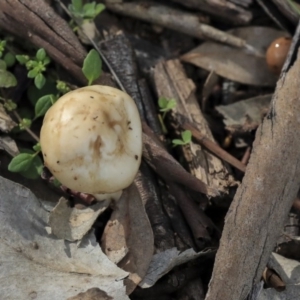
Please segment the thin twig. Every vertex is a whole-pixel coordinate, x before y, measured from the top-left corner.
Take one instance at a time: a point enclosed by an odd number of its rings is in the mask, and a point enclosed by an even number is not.
[[[190,130],[195,140],[201,145],[205,147],[221,159],[222,159],[238,169],[243,172],[245,172],[246,168],[246,166],[240,161],[221,148],[220,146],[210,140],[205,136],[200,133],[194,126],[187,122],[183,122],[182,127],[186,130]]]

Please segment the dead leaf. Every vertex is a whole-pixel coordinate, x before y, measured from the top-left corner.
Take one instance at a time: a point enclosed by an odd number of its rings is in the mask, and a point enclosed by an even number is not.
[[[125,288],[122,280],[128,274],[117,267],[103,253],[96,240],[93,232],[88,233],[79,243],[68,242],[48,234],[46,228],[49,214],[33,194],[27,189],[0,176],[0,267],[0,289],[1,299],[6,300],[16,299],[20,300],[35,299],[43,300],[56,299],[66,299],[74,296],[91,288],[97,287],[101,289],[114,299],[129,299],[125,294]]]
[[[0,131],[4,132],[8,132],[10,131],[17,125],[6,112],[6,111],[1,103],[0,106]]]
[[[154,255],[151,262],[146,275],[144,279],[140,282],[139,286],[143,288],[148,288],[154,285],[157,281],[159,279],[170,271],[175,267],[182,264],[195,259],[201,256],[209,256],[217,251],[214,249],[207,249],[197,253],[192,249],[188,249],[182,252],[176,248],[172,248],[160,253]]]
[[[240,101],[233,103],[234,104],[216,106],[216,110],[223,115],[226,129],[232,132],[237,131],[247,131],[256,129],[260,124],[264,116],[267,112],[271,101],[272,95],[263,95]]]
[[[19,154],[19,150],[14,140],[8,136],[0,136],[0,149],[4,150],[5,151],[9,154],[14,157],[15,156],[18,154]],[[1,115],[1,111],[0,113]]]
[[[127,294],[130,294],[144,277],[146,273],[154,252],[154,240],[152,230],[139,193],[135,185],[133,183],[128,189],[124,191],[121,199],[117,202],[110,220],[105,229],[102,239],[102,248],[109,258],[115,261],[120,261],[119,267],[130,273],[129,277],[125,280]]]
[[[278,77],[270,72],[266,63],[265,57],[260,57],[249,54],[243,49],[234,48],[223,44],[212,42],[205,42],[198,47],[187,53],[181,57],[181,60],[195,65],[209,71],[213,71],[217,74],[225,78],[238,82],[251,85],[264,86],[274,86],[278,78]],[[285,33],[268,27],[256,27],[247,27],[237,28],[227,31],[230,33],[245,40],[250,45],[251,45],[260,52],[265,53],[268,46],[277,38],[285,35]]]
[[[50,214],[49,221],[49,225],[51,228],[53,234],[59,238],[70,241],[74,241],[79,240],[89,231],[99,215],[109,206],[111,200],[102,201],[98,202],[94,205],[88,207],[84,209],[71,208],[68,203],[70,202],[64,198],[60,198],[58,203]]]
[[[87,292],[80,293],[76,296],[66,299],[68,300],[113,300],[113,298],[107,295],[107,293],[98,288],[93,288],[86,291]]]

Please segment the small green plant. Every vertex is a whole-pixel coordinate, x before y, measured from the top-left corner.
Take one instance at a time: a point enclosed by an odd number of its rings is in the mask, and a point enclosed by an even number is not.
[[[31,58],[27,55],[16,55],[16,58],[20,64],[25,65],[28,71],[27,77],[34,79],[34,83],[37,88],[40,89],[45,85],[46,79],[44,75],[43,74],[46,70],[46,66],[50,63],[50,59],[43,48],[42,48],[37,51],[34,59],[29,59]]]
[[[97,51],[93,49],[88,53],[88,54],[85,59],[83,65],[82,69],[83,73],[84,74],[88,81],[88,85],[91,85],[95,80],[99,78],[102,72],[102,62],[100,57]]]
[[[92,20],[105,9],[105,5],[100,3],[96,5],[96,2],[87,3],[83,5],[83,4],[82,0],[72,0],[72,4],[68,5],[69,10],[75,18],[78,18],[89,21]]]
[[[10,56],[14,56],[11,53],[6,51],[6,44],[7,44],[6,40],[0,40],[0,58],[4,57],[2,58],[4,59],[0,59],[0,88],[7,88],[11,87],[16,86],[17,82],[16,78],[15,77],[12,73],[7,70],[7,68],[11,67],[14,63],[14,59]]]
[[[172,140],[172,143],[174,147],[180,145],[186,145],[190,143],[192,139],[192,134],[190,130],[186,130],[181,133],[181,138],[183,139],[176,139]]]
[[[8,166],[8,170],[12,172],[16,172],[19,173],[25,177],[31,179],[35,179],[39,178],[43,168],[43,164],[42,160],[38,154],[41,152],[40,144],[38,143],[32,147],[34,151],[26,149],[22,150],[20,154],[19,154],[13,158]]]
[[[177,104],[175,99],[169,99],[164,97],[160,97],[158,101],[159,109],[160,107],[159,111],[163,113],[162,118],[163,119],[165,118],[166,114],[174,108],[175,108]]]

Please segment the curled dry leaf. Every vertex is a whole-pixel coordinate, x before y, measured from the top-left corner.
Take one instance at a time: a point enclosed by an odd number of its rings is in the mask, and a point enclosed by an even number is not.
[[[101,201],[92,206],[88,207],[84,209],[71,208],[68,203],[70,203],[64,198],[60,198],[59,202],[50,214],[49,220],[49,224],[51,228],[51,232],[56,236],[61,239],[72,241],[80,240],[91,228],[97,218],[110,204],[110,200]]]
[[[0,266],[0,287],[1,299],[5,300],[14,299],[37,299],[41,300],[58,299],[66,299],[92,288],[97,287],[101,289],[114,299],[122,300],[127,298],[122,280],[127,274],[110,261],[103,253],[96,240],[93,232],[89,233],[78,243],[69,242],[47,234],[46,227],[49,214],[43,207],[38,199],[27,189],[0,176]]]
[[[216,110],[223,115],[224,119],[223,121],[226,125],[226,129],[232,131],[246,131],[253,130],[257,128],[261,122],[264,116],[267,112],[270,104],[272,95],[270,94],[268,95],[259,96],[244,100],[233,103],[234,104],[216,106]]]
[[[2,104],[0,104],[0,131],[4,132],[8,132],[10,131],[17,125],[6,112]]]
[[[234,48],[221,44],[213,42],[206,42],[182,56],[181,59],[186,62],[190,63],[207,70],[212,71],[221,76],[237,82],[251,85],[264,86],[274,86],[278,77],[271,73],[268,69],[264,55],[258,56],[250,55],[246,50]],[[236,28],[229,31],[232,34],[246,40],[248,44],[253,46],[257,50],[262,53],[264,53],[273,40],[284,35],[285,33],[272,28],[262,27],[245,27],[243,28]]]
[[[139,193],[135,185],[133,183],[128,189],[124,191],[121,199],[117,202],[110,220],[107,225],[103,234],[102,241],[102,247],[107,256],[114,261],[120,261],[119,267],[130,273],[129,277],[124,281],[126,288],[127,294],[130,294],[144,277],[147,271],[153,255],[154,249],[154,240],[152,230]]]

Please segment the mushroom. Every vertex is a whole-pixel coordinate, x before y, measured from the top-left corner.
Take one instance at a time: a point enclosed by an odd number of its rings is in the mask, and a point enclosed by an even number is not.
[[[129,95],[117,89],[107,86],[95,85],[81,88],[72,91],[62,96],[46,113],[40,133],[40,141],[45,165],[60,182],[67,187],[74,190],[94,195],[96,199],[101,200],[109,198],[119,198],[123,190],[132,183],[138,171],[141,162],[142,148],[142,130],[140,116],[134,101]]]
[[[274,40],[270,45],[267,50],[266,54],[266,58],[267,64],[270,70],[274,73],[278,75],[279,75],[286,59],[289,50],[291,45],[292,39],[289,37],[281,37],[279,38]]]

